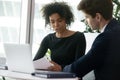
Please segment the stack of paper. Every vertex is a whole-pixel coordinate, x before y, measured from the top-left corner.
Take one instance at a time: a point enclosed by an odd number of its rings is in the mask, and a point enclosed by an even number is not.
[[[46,57],[42,57],[44,58],[41,58],[37,60],[36,60],[33,62],[35,69],[49,69],[47,68],[54,65],[51,63],[50,62]]]

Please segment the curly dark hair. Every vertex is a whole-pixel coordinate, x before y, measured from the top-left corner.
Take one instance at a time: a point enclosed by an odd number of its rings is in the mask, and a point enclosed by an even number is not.
[[[48,26],[46,25],[50,23],[49,16],[55,13],[58,13],[59,14],[61,18],[65,18],[65,19],[67,26],[72,24],[70,23],[73,22],[74,22],[74,16],[71,10],[71,7],[66,4],[68,3],[62,2],[52,2],[54,3],[50,3],[43,6],[41,10],[43,14],[43,16],[45,19],[45,26]]]

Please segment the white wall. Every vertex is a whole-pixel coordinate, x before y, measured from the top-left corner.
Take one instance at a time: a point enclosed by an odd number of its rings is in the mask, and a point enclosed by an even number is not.
[[[93,42],[99,33],[83,33],[85,34],[86,42],[86,54],[88,52],[91,47]]]

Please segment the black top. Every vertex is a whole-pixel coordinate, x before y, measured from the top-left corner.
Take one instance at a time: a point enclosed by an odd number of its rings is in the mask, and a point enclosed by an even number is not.
[[[34,59],[35,60],[42,58],[44,56],[45,56],[46,51],[49,49],[50,49],[51,53],[51,60],[62,66],[62,68],[66,65],[70,64],[71,63],[77,59],[85,54],[86,43],[84,34],[80,32],[77,32],[72,35],[68,37],[62,38],[57,38],[55,35],[55,33],[48,34],[43,40],[41,43],[40,47]]]

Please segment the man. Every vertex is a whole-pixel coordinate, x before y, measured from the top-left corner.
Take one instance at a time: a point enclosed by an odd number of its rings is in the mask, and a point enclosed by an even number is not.
[[[88,53],[84,56],[80,58],[76,61],[69,65],[64,68],[63,71],[71,72],[76,73],[76,74],[78,77],[82,77],[86,74],[92,70],[94,70],[95,74],[95,80],[120,80],[120,23],[118,22],[113,18],[112,17],[113,7],[112,0],[81,0],[81,1],[78,6],[78,10],[82,10],[85,16],[85,19],[88,25],[94,30],[98,29],[101,32],[97,37],[93,43],[92,47],[91,48]]]

